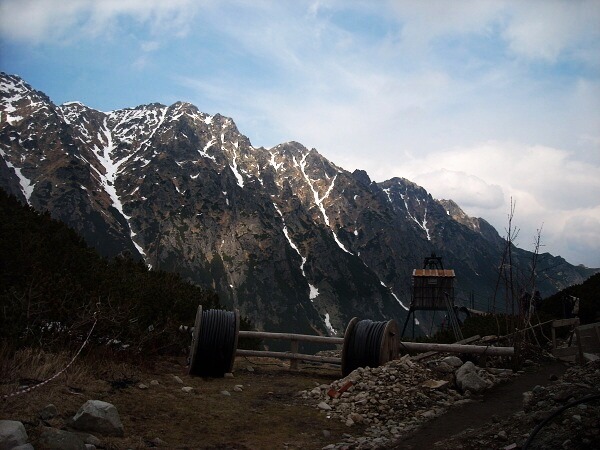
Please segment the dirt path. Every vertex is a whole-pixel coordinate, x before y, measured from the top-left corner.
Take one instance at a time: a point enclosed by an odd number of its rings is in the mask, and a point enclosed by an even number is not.
[[[414,433],[404,438],[392,448],[399,450],[412,450],[432,448],[436,442],[445,440],[469,428],[478,428],[493,420],[505,418],[522,409],[522,394],[538,385],[542,386],[548,384],[550,375],[560,376],[565,372],[567,367],[560,363],[554,363],[550,365],[544,365],[528,371],[511,381],[497,386],[487,391],[480,402],[470,403],[455,409],[429,422]]]

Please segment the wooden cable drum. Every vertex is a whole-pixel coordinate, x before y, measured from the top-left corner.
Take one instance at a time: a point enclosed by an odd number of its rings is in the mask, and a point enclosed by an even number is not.
[[[216,377],[223,377],[225,373],[232,372],[237,345],[239,330],[239,315],[237,311],[231,312],[220,310],[209,310],[205,311],[199,306],[196,317],[190,356],[189,375]]]
[[[397,357],[398,353],[397,337],[398,333],[398,328],[396,323],[393,319],[387,322],[374,322],[368,319],[359,321],[356,317],[349,322],[344,337],[344,344],[342,354],[342,375],[346,376],[359,367],[377,367]]]

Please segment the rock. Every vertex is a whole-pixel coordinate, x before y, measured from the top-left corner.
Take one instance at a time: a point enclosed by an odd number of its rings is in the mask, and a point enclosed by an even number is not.
[[[349,417],[356,423],[362,423],[364,420],[363,416],[361,414],[354,412],[349,415]]]
[[[321,402],[318,404],[318,408],[325,411],[330,411],[332,409],[330,405],[325,402]]]
[[[235,385],[234,387],[234,391],[237,392],[242,392],[243,390],[243,385]]]
[[[476,373],[472,372],[466,374],[462,377],[460,382],[456,381],[459,387],[462,391],[468,391],[476,393],[482,392],[488,387],[488,383],[484,380]]]
[[[47,427],[42,432],[38,440],[39,446],[47,450],[87,450],[86,445],[80,437],[75,433]]]
[[[181,390],[186,393],[189,393],[193,391],[193,387],[187,386],[183,387],[182,386]]]
[[[331,432],[328,430],[322,430],[322,433],[325,438],[329,438],[331,436]]]
[[[457,385],[463,392],[468,391],[476,393],[482,392],[484,390],[488,387],[487,383],[477,374],[475,365],[471,362],[467,361],[455,372],[456,382]]]
[[[230,372],[229,373],[225,373],[224,376],[226,378],[234,378],[234,374]]]
[[[349,427],[353,426],[354,425],[354,421],[352,419],[348,418],[345,423],[346,426]]]
[[[247,366],[246,369],[249,372],[254,372],[255,369],[251,366]]]
[[[16,447],[12,447],[12,449],[10,450],[35,450],[33,446],[31,444],[27,443],[28,444],[23,444]]]
[[[88,400],[79,410],[73,418],[72,427],[78,430],[84,431],[95,432],[103,435],[123,437],[124,433],[123,427],[117,410],[114,405],[100,400]]]
[[[155,386],[160,384],[158,380],[151,380],[150,383],[150,385]]]
[[[144,390],[148,389],[148,386],[142,383],[141,382],[138,386],[139,389]]]
[[[157,447],[166,447],[169,445],[165,441],[157,437],[151,441],[152,444]]]
[[[321,395],[321,389],[319,387],[315,387],[310,391],[310,395],[314,397],[320,397]]]
[[[441,362],[435,366],[434,369],[435,370],[442,373],[450,373],[454,372],[455,369],[450,365],[444,362]]]
[[[433,410],[427,410],[429,411],[425,411],[422,415],[423,418],[427,418],[430,419],[435,417],[436,416],[436,412]]]
[[[463,361],[459,358],[455,356],[447,356],[440,361],[443,362],[447,364],[452,367],[457,368],[461,367],[463,365]]]
[[[221,391],[221,394],[225,396],[229,396],[231,395],[229,391],[225,390]]]
[[[497,436],[499,440],[506,441],[508,438],[506,431],[502,430],[498,432]]]
[[[28,436],[24,426],[20,421],[4,420],[0,420],[0,450],[8,450],[20,445],[26,444],[28,440]]]
[[[173,377],[174,381],[180,384],[183,384],[183,380],[178,376],[174,375]]]
[[[522,394],[523,399],[522,401],[524,410],[528,410],[529,408],[532,404],[533,400],[533,394],[531,391],[527,391]]]
[[[55,405],[53,404],[49,404],[46,406],[39,412],[38,417],[42,420],[46,421],[51,419],[57,416],[58,415],[58,411]]]
[[[85,443],[83,444],[88,444],[93,445],[97,447],[102,447],[102,442],[100,439],[93,435],[88,433],[82,432],[73,432]]]
[[[431,379],[427,380],[422,383],[422,387],[424,387],[432,389],[438,389],[448,384],[448,380],[436,380]]]

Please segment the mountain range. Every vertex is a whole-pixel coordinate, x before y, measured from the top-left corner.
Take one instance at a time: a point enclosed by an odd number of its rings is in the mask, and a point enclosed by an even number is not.
[[[23,202],[68,224],[105,257],[124,255],[143,260],[149,267],[176,272],[195,284],[215,290],[224,306],[237,308],[261,330],[340,335],[351,317],[404,320],[410,303],[412,270],[423,266],[423,258],[433,253],[443,257],[444,267],[455,269],[457,302],[485,310],[503,308],[503,296],[498,294],[499,276],[507,243],[486,220],[467,216],[453,200],[435,200],[425,189],[402,177],[376,183],[361,169],[351,173],[297,142],[282,143],[272,148],[256,147],[237,128],[232,118],[204,113],[191,103],[179,102],[169,106],[155,103],[103,113],[76,101],[58,105],[17,76],[0,73],[0,187]],[[550,295],[567,286],[581,282],[599,270],[568,264],[563,258],[511,247],[513,266],[522,286],[528,285],[532,271],[541,295]]]

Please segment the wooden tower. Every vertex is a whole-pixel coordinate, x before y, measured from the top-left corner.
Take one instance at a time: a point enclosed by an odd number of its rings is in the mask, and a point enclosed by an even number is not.
[[[422,269],[414,269],[412,277],[412,292],[411,303],[407,318],[404,324],[401,336],[403,336],[412,314],[413,322],[413,336],[414,338],[415,311],[446,311],[457,340],[462,339],[461,331],[456,316],[454,308],[454,284],[455,274],[454,270],[443,268],[442,259],[433,253],[424,259],[424,264]]]

